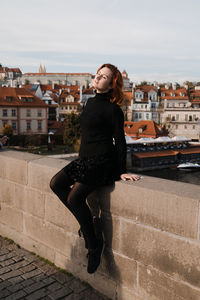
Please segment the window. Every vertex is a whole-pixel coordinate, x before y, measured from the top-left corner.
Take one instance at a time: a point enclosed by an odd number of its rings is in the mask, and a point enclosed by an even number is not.
[[[187,129],[187,125],[184,125],[184,129]]]
[[[149,114],[147,112],[146,117],[147,121],[149,118]]]
[[[6,96],[6,100],[7,102],[11,102],[12,101],[12,97],[10,96]]]
[[[3,115],[5,118],[8,114],[7,113],[7,109],[3,109]]]
[[[38,130],[42,130],[42,122],[40,121],[38,121]]]
[[[12,129],[15,130],[17,129],[17,126],[16,122],[12,122]]]
[[[142,114],[140,112],[139,114],[139,118],[141,119],[142,118]]]
[[[26,126],[27,124],[27,130],[31,130],[31,122],[27,122]]]
[[[188,119],[188,115],[186,113],[185,117],[185,121],[189,120]]]
[[[195,125],[193,125],[192,129],[194,130],[195,129]]]
[[[12,117],[15,117],[16,115],[16,109],[12,109]]]
[[[138,119],[138,113],[136,113],[135,116],[136,119]]]
[[[27,109],[26,114],[27,117],[30,117],[31,115],[31,110],[29,109]]]
[[[176,125],[176,129],[178,129],[178,125]]]
[[[40,110],[38,110],[38,117],[42,117],[42,111]]]
[[[192,116],[190,115],[189,117],[189,121],[192,121]]]

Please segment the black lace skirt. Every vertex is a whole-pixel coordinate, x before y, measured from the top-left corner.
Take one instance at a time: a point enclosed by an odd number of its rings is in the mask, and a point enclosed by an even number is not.
[[[92,158],[82,158],[80,157],[75,160],[71,162],[64,168],[64,172],[75,182],[78,182],[90,185],[100,186],[113,184],[115,181],[120,179],[119,172],[117,171],[117,167],[116,160],[114,156],[109,154],[104,155],[91,157]]]

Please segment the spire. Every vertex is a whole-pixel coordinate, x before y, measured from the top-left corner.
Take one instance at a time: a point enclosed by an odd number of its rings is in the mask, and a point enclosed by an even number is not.
[[[44,64],[43,69],[43,73],[46,73],[46,68]]]
[[[43,72],[41,64],[40,64],[38,72],[41,73]]]

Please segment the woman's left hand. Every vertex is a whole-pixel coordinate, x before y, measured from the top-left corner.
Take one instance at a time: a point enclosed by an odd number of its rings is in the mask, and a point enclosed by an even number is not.
[[[129,180],[134,181],[136,181],[140,179],[142,177],[136,174],[121,174],[120,177],[123,181]]]

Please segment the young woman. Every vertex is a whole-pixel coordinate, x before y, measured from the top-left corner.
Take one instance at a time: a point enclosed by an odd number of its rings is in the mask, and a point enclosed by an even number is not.
[[[86,197],[98,187],[112,184],[117,180],[140,180],[138,175],[126,173],[126,145],[124,133],[124,117],[119,105],[123,99],[123,80],[120,71],[114,66],[110,64],[104,64],[98,70],[93,82],[93,86],[96,91],[96,95],[88,100],[80,117],[81,133],[81,144],[78,158],[70,163],[60,171],[51,179],[50,186],[53,191],[70,211],[75,217],[80,225],[88,250],[88,265],[87,269],[88,273],[94,273],[97,269],[100,263],[101,256],[103,249],[103,240],[102,236],[96,236],[94,228],[93,218],[90,210],[86,202]]]

